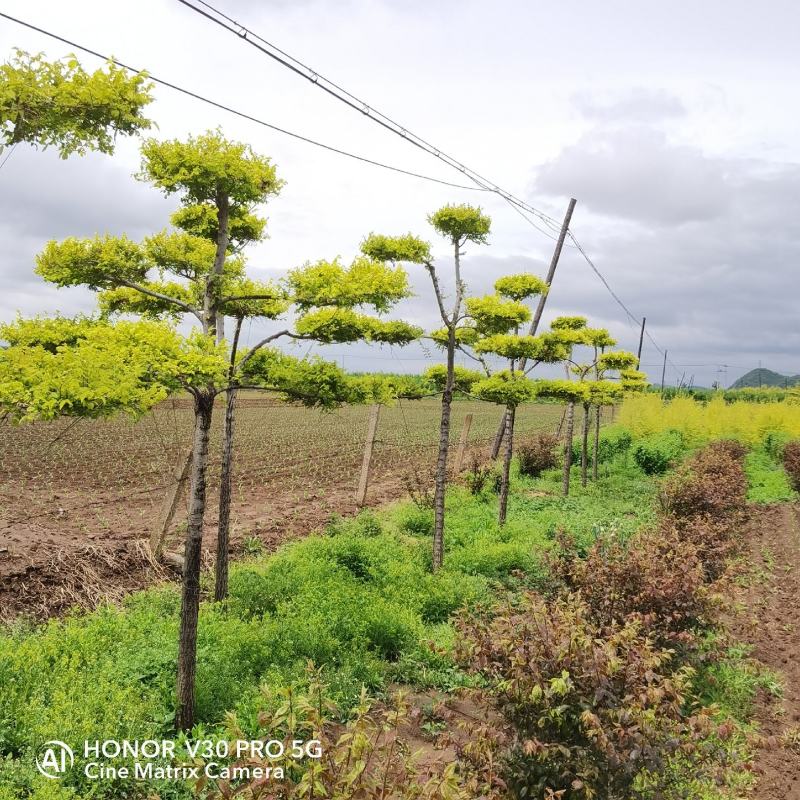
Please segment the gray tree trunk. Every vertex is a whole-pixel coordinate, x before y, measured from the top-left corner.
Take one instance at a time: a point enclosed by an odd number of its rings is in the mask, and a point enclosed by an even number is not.
[[[450,328],[447,352],[447,370],[446,381],[442,397],[439,449],[435,477],[434,511],[435,515],[432,567],[434,572],[442,566],[443,560],[445,508],[445,497],[447,481],[447,464],[449,449],[450,422],[454,380],[455,342],[455,331]]]
[[[515,416],[515,407],[506,407],[505,418],[506,423],[505,438],[506,445],[505,450],[499,504],[499,512],[498,519],[500,526],[506,522],[508,500],[510,484],[510,471],[513,454],[513,435]]]
[[[596,405],[595,410],[594,439],[593,451],[592,474],[593,480],[597,482],[598,476],[599,450],[600,427],[601,419],[601,405]]]
[[[215,571],[215,587],[214,598],[216,602],[226,599],[228,592],[230,511],[234,445],[235,411],[237,392],[236,387],[230,387],[226,393],[226,406],[220,483],[219,512],[217,540],[217,551]]]
[[[201,550],[206,499],[206,482],[209,436],[213,409],[214,397],[212,392],[196,392],[194,405],[195,415],[188,524],[185,542],[177,670],[177,697],[176,726],[178,730],[187,731],[194,725],[194,697],[196,666],[197,633],[200,597]]]
[[[588,443],[589,435],[590,405],[584,402],[583,407],[582,434],[581,459],[581,482],[583,487],[587,487],[588,477]]]
[[[574,430],[574,413],[575,405],[574,401],[570,401],[567,406],[565,432],[565,449],[562,486],[563,495],[568,497],[570,485],[570,472],[572,464],[572,442]]]

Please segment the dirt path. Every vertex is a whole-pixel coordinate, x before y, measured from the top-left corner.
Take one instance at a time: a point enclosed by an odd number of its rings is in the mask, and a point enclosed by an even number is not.
[[[732,626],[734,634],[753,646],[753,656],[780,676],[784,691],[782,700],[778,703],[765,696],[758,699],[756,715],[764,740],[756,755],[754,767],[758,780],[753,796],[786,800],[800,800],[800,506],[785,504],[755,511],[749,529],[750,561],[754,572],[740,599],[745,607]]]

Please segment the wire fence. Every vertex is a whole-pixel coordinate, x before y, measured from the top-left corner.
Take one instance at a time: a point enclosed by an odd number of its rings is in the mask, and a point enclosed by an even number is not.
[[[105,539],[146,539],[156,522],[159,507],[174,481],[174,468],[190,449],[193,421],[191,402],[183,398],[165,402],[139,420],[58,421],[3,427],[0,446],[0,540],[12,533],[18,547],[28,538],[45,542],[49,533],[64,545]],[[278,402],[270,397],[241,397],[237,408],[232,506],[234,540],[253,535],[293,535],[322,526],[335,515],[354,512],[370,411],[369,407],[347,407],[327,413]],[[373,453],[366,504],[372,505],[401,496],[410,477],[430,479],[438,450],[440,400],[430,398],[419,401],[404,401],[381,409]],[[498,406],[473,400],[456,400],[452,409],[451,462],[455,453],[467,413],[473,417],[464,464],[473,456],[487,457],[501,416]],[[517,415],[516,430],[520,443],[539,430],[556,431],[562,416],[561,406],[544,404],[524,406]],[[218,407],[212,427],[209,470],[207,525],[215,526],[221,453],[223,413]],[[185,515],[177,513],[178,525]]]

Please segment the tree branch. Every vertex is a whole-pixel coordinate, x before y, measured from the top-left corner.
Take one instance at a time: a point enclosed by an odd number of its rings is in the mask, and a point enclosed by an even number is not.
[[[425,267],[429,273],[433,286],[441,317],[447,328],[449,328],[455,324],[455,322],[450,320],[445,310],[442,296],[437,274],[436,273],[435,268],[432,262],[426,262]]]
[[[269,300],[280,299],[274,294],[254,294],[250,295],[239,295],[225,296],[218,299],[217,304],[219,306],[223,306],[226,302],[256,300]]]
[[[148,296],[171,303],[183,309],[188,313],[193,314],[202,324],[203,320],[201,312],[188,303],[173,297],[155,291],[135,283],[125,280],[120,280],[119,284],[137,291]]]
[[[242,359],[237,367],[237,371],[241,371],[243,367],[257,351],[264,346],[284,336],[298,340],[311,340],[315,337],[293,333],[287,329],[271,335],[263,339],[253,346],[249,351]]]

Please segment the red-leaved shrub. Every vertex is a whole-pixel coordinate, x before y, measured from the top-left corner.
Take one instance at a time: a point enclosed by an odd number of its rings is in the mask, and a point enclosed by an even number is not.
[[[800,441],[790,441],[784,445],[782,457],[785,471],[786,471],[792,486],[796,491],[800,491]]]
[[[732,453],[734,442],[719,442],[708,446],[699,452],[662,485],[661,494],[662,507],[667,514],[679,518],[686,518],[704,515],[731,515],[744,511],[746,505],[747,481],[742,462],[741,456],[735,457]]]
[[[512,731],[503,766],[503,777],[513,798],[541,798],[555,795],[567,800],[588,800],[592,798],[631,798],[637,777],[645,770],[656,785],[673,752],[690,753],[701,729],[709,724],[704,716],[686,720],[684,712],[691,671],[687,667],[673,672],[670,651],[658,649],[635,620],[620,626],[601,627],[593,620],[590,608],[579,595],[569,595],[548,603],[538,594],[528,593],[518,602],[508,601],[489,616],[464,616],[457,622],[460,642],[457,655],[463,667],[485,679],[490,697]]]
[[[660,529],[642,532],[625,543],[617,537],[599,539],[584,558],[575,557],[567,541],[561,539],[561,552],[550,564],[552,572],[571,590],[581,592],[593,622],[605,629],[616,624],[638,619],[643,629],[660,646],[674,646],[680,643],[687,644],[694,639],[692,632],[712,619],[713,609],[705,583],[705,570],[694,544],[673,528],[665,527]]]

